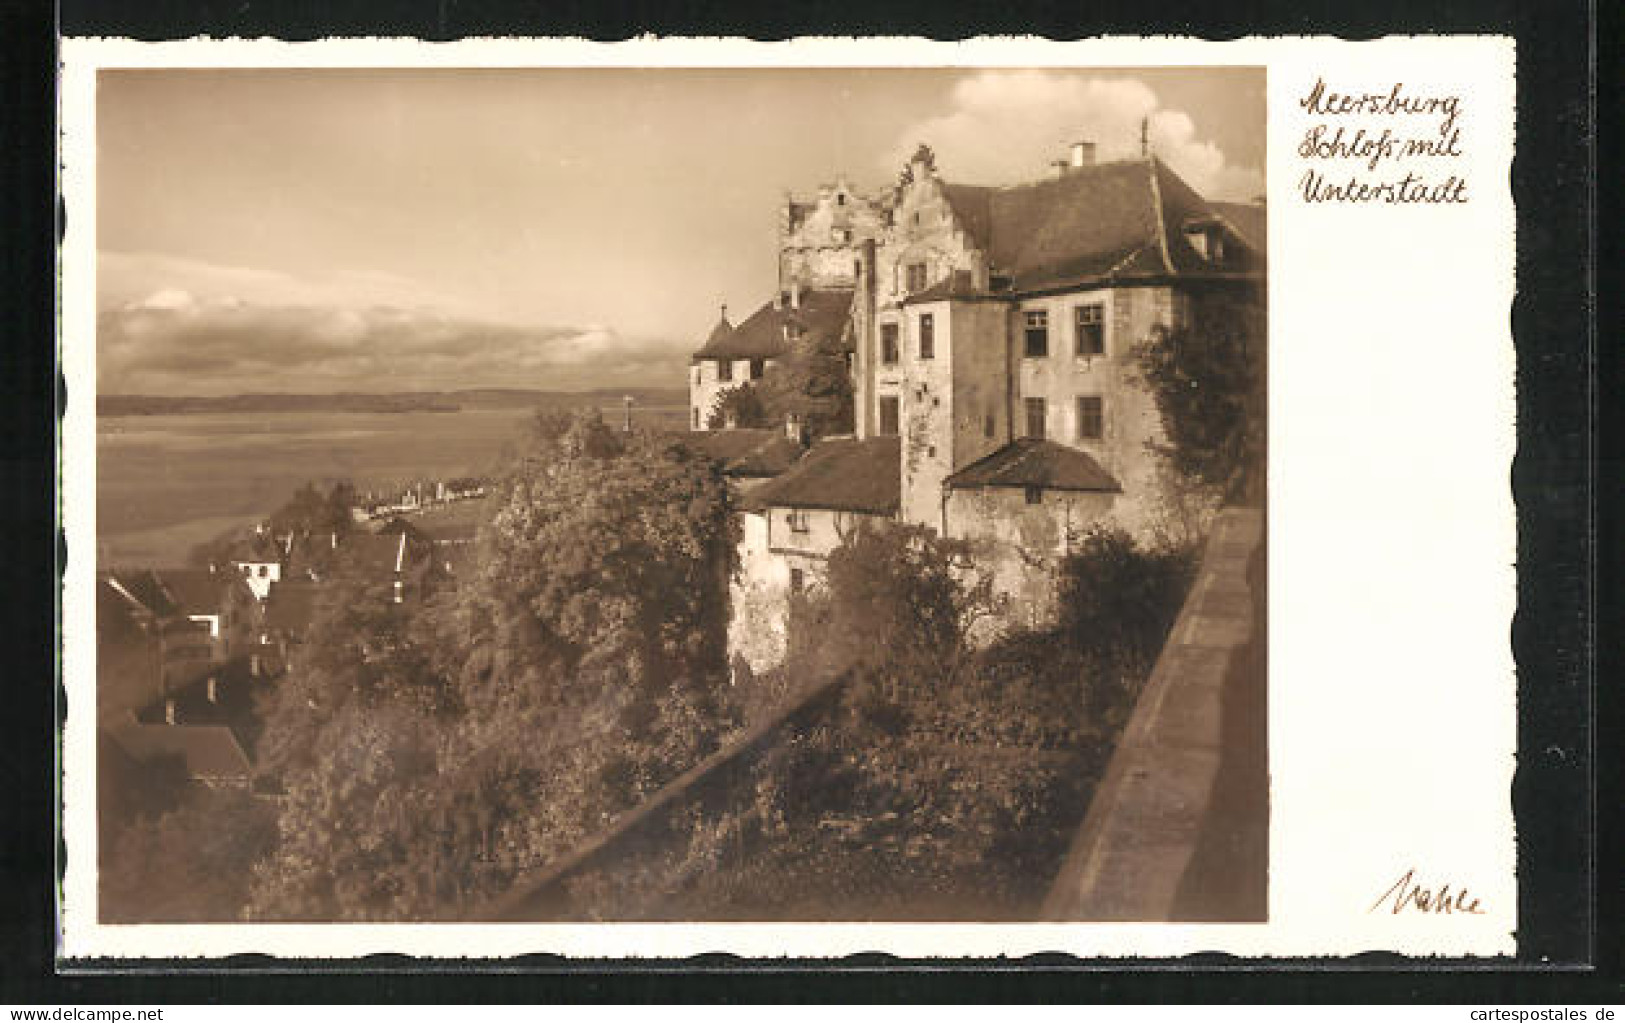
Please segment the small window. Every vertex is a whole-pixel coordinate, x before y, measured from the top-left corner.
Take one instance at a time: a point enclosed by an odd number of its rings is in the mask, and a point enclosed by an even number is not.
[[[993,412],[987,412],[984,417],[984,433],[985,437],[990,439],[994,437],[995,431],[995,418]]]
[[[921,314],[919,321],[919,357],[923,360],[934,359],[934,318],[932,313]]]
[[[1029,505],[1038,505],[1042,504],[1043,496],[1043,491],[1041,487],[1033,486],[1029,486],[1025,488],[1025,502]]]
[[[1091,356],[1104,354],[1104,313],[1103,306],[1100,302],[1075,307],[1075,316],[1076,354],[1080,356]]]
[[[853,274],[854,278],[861,278],[862,274],[862,263],[861,259],[855,259],[853,263]]]
[[[881,327],[881,359],[884,364],[894,364],[898,362],[899,356],[899,332],[897,323],[883,323]]]
[[[885,436],[894,436],[900,433],[900,399],[896,396],[884,396],[879,399],[879,434]]]
[[[914,263],[908,265],[906,269],[906,289],[910,294],[925,290],[927,281],[927,268],[925,263]]]
[[[1093,440],[1103,438],[1104,428],[1103,399],[1099,396],[1081,396],[1077,399],[1078,437],[1083,440]]]
[[[846,195],[843,193],[838,193],[836,197],[838,206],[844,206],[846,203]]]
[[[792,568],[790,571],[789,584],[791,594],[797,594],[803,592],[805,584],[804,571],[799,568]]]
[[[1046,435],[1047,404],[1044,398],[1029,397],[1025,399],[1026,431],[1026,436],[1037,439],[1043,439]]]
[[[846,229],[837,227],[832,229],[831,233],[832,239],[835,244],[845,244],[848,240],[848,234]]]
[[[700,411],[698,407],[696,407],[691,410],[692,414],[692,429],[699,429],[700,425]]]
[[[758,380],[762,378],[765,368],[765,360],[760,358],[750,360],[750,367],[749,371],[751,380]]]
[[[1025,355],[1029,358],[1048,357],[1048,318],[1047,311],[1037,310],[1025,313]]]
[[[258,572],[259,577],[264,578],[268,576],[268,566],[264,565],[259,565]]]
[[[731,381],[733,378],[733,364],[731,360],[717,360],[717,379],[720,381]]]

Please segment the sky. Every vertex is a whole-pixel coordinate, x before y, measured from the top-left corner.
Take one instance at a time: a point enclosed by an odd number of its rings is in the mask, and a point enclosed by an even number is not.
[[[102,71],[97,98],[98,389],[103,393],[212,395],[248,392],[413,391],[495,386],[566,390],[629,386],[684,386],[684,367],[727,303],[735,320],[775,294],[777,213],[787,190],[806,195],[843,173],[862,191],[890,185],[917,144],[930,144],[944,179],[997,186],[1039,178],[1072,140],[1095,140],[1101,160],[1135,155],[1144,118],[1155,153],[1209,198],[1248,199],[1263,194],[1265,98],[1263,69],[573,69]]]

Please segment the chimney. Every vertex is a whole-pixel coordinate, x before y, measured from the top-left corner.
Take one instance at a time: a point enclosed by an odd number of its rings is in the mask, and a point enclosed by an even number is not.
[[[790,295],[790,304],[791,308],[800,309],[800,286],[799,281],[792,281]]]
[[[206,686],[206,691],[207,699],[210,704],[219,704],[218,679],[212,676],[207,679]]]
[[[175,698],[168,698],[165,702],[165,723],[172,726],[177,724],[177,710]]]
[[[1073,169],[1094,165],[1096,145],[1091,141],[1080,141],[1072,143],[1070,159],[1071,166]]]
[[[250,668],[251,676],[255,678],[261,677],[263,670],[261,656],[259,653],[252,653],[250,659]]]

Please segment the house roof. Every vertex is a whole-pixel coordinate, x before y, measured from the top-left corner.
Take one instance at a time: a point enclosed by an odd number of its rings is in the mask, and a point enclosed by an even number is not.
[[[813,344],[840,338],[849,312],[853,293],[851,289],[802,289],[799,293],[799,305],[780,307],[776,300],[764,304],[732,330],[722,333],[715,331],[705,345],[694,354],[695,359],[726,359],[769,358],[781,355],[790,350],[790,342],[785,336],[787,324],[801,330],[800,344]]]
[[[1185,238],[1181,227],[1190,219],[1214,213],[1209,204],[1155,157],[1104,163],[1070,170],[1059,177],[997,189],[943,182],[943,192],[959,223],[989,255],[992,274],[1010,279],[1012,290],[1023,291],[1092,280],[1203,273],[1215,270]],[[1258,265],[1247,252],[1235,254],[1222,269],[1231,272],[1256,270]],[[1242,240],[1256,250],[1262,245],[1244,232]]]
[[[724,470],[727,475],[756,478],[777,476],[785,471],[803,455],[804,446],[781,433],[775,436],[740,456],[726,463]]]
[[[758,509],[776,506],[854,511],[877,515],[893,515],[900,505],[900,440],[896,435],[858,440],[850,437],[826,438],[818,442],[784,473],[767,482],[749,496],[749,506]]]
[[[686,435],[688,444],[712,458],[725,464],[733,460],[744,456],[774,438],[782,435],[778,430],[753,428],[735,428],[705,431],[691,431]]]
[[[309,580],[292,579],[272,583],[265,603],[264,622],[267,627],[302,635],[313,619],[320,599],[321,585]]]
[[[125,571],[120,570],[108,573],[106,580],[112,590],[120,596],[130,599],[156,617],[165,617],[178,612],[173,597],[165,588],[155,572],[148,570]]]
[[[949,476],[944,485],[953,489],[992,487],[1024,488],[1035,487],[1047,489],[1076,491],[1121,492],[1121,485],[1087,453],[1052,441],[1033,438],[1019,438]]]
[[[365,571],[383,576],[409,571],[417,567],[427,553],[430,544],[414,531],[401,531],[377,534],[367,533],[354,533],[340,542],[340,553],[344,559]]]
[[[159,577],[162,587],[171,598],[179,614],[202,615],[219,613],[226,591],[233,586],[242,585],[241,577],[234,572],[216,572],[205,569],[168,569],[162,571]]]
[[[145,724],[130,722],[109,730],[111,737],[130,758],[142,764],[161,758],[179,758],[184,763],[188,776],[197,779],[247,779],[253,772],[248,757],[230,729],[222,725],[187,726],[183,725]]]
[[[1207,203],[1217,215],[1222,218],[1243,241],[1261,254],[1267,253],[1267,211],[1264,203],[1245,203],[1217,201]]]

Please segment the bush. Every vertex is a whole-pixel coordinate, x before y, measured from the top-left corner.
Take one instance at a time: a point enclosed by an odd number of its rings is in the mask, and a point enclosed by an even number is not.
[[[1179,612],[1195,568],[1194,552],[1189,548],[1141,549],[1129,534],[1117,529],[1096,528],[1082,536],[1081,549],[1062,563],[1060,631],[1073,649],[1088,650],[1110,662],[1120,674],[1139,680],[1148,672]]]

